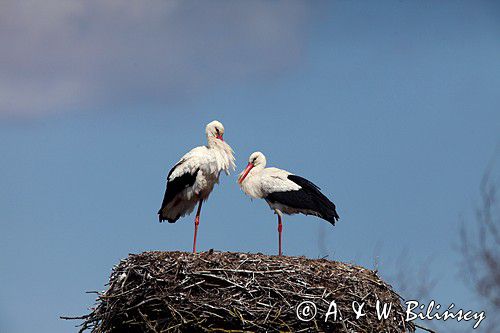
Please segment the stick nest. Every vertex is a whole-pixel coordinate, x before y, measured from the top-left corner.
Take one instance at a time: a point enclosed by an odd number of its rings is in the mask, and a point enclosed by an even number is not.
[[[414,332],[414,325],[404,321],[404,313],[400,297],[373,271],[360,267],[324,259],[313,260],[302,257],[282,257],[259,254],[227,253],[209,251],[201,254],[178,252],[148,252],[130,256],[115,266],[110,278],[108,290],[99,295],[96,306],[90,314],[78,318],[83,320],[80,333],[87,330],[96,333],[109,332],[317,332]],[[317,308],[316,318],[306,323],[297,318],[297,306],[304,301],[314,302]],[[391,317],[385,321],[377,318],[376,305],[377,299],[382,303],[392,303]],[[336,301],[338,313],[336,322],[331,315],[325,324],[325,315],[332,300]],[[365,304],[363,310],[366,315],[357,319],[352,307],[354,301]]]

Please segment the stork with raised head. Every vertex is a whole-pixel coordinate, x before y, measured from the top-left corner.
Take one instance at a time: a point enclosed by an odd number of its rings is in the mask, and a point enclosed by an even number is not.
[[[252,198],[261,198],[266,200],[272,210],[274,210],[278,217],[279,249],[279,255],[282,256],[282,214],[288,214],[286,215],[301,213],[307,215],[313,215],[321,218],[329,222],[334,226],[339,217],[334,204],[324,195],[320,192],[320,188],[308,180],[284,170],[272,167],[266,169],[266,157],[260,152],[255,152],[250,155],[247,167],[239,176],[238,182],[243,191]]]
[[[198,227],[200,220],[200,215],[203,201],[207,200],[215,184],[218,183],[220,172],[224,171],[228,176],[230,169],[235,170],[234,158],[232,148],[223,140],[224,129],[223,125],[218,121],[212,121],[206,127],[207,145],[194,148],[182,157],[179,161],[168,173],[165,193],[160,210],[158,211],[159,221],[162,222],[166,220],[171,223],[176,222],[181,216],[185,216],[193,211],[197,203],[198,207],[195,219],[195,225],[193,245],[193,253],[196,253],[196,244]]]

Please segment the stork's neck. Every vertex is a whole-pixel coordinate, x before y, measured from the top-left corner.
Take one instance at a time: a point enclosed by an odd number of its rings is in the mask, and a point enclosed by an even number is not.
[[[257,178],[259,178],[261,172],[265,169],[265,165],[256,165],[258,166],[254,166],[249,172],[243,183],[245,183],[246,180],[249,179],[252,181],[253,181]]]
[[[211,135],[207,135],[207,144],[208,148],[212,148],[216,149],[221,145],[218,143],[223,143],[223,141],[219,139],[218,139]]]
[[[265,164],[262,164],[258,165],[252,168],[252,169],[249,174],[249,175],[253,173],[253,175],[255,175],[261,173],[265,168]]]
[[[240,186],[245,193],[253,198],[263,198],[262,184],[262,180],[261,175],[265,166],[259,165],[254,167],[250,170],[245,178],[241,184],[240,182]],[[243,172],[238,176],[242,178]]]
[[[208,142],[207,146],[215,155],[219,166],[219,170],[224,170],[228,175],[230,169],[235,169],[235,162],[234,153],[232,149],[226,142],[216,138],[212,136],[207,136],[207,142]]]

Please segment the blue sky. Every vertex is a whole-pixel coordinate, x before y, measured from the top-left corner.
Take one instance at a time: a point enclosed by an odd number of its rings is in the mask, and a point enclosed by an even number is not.
[[[0,180],[0,235],[0,332],[70,332],[75,323],[60,321],[58,315],[84,315],[95,299],[86,290],[103,290],[112,266],[128,254],[149,250],[190,250],[192,243],[193,215],[172,224],[158,224],[156,214],[163,196],[165,176],[172,165],[189,149],[205,143],[204,125],[215,118],[226,126],[225,138],[236,151],[238,171],[244,167],[251,151],[265,152],[269,165],[280,167],[313,180],[337,205],[341,219],[335,227],[314,217],[296,216],[284,218],[284,252],[288,255],[324,256],[373,268],[374,256],[383,275],[390,279],[398,270],[398,260],[404,253],[416,268],[428,264],[439,281],[431,296],[438,302],[478,310],[485,307],[471,296],[459,277],[458,226],[461,214],[472,222],[471,213],[478,202],[478,184],[500,141],[500,7],[492,1],[458,1],[314,2],[272,2],[195,4],[188,2],[151,3],[77,2],[70,6],[51,1],[26,7],[10,1],[0,5],[0,43],[7,46],[0,56],[0,88]],[[264,201],[252,201],[239,190],[234,175],[224,176],[203,209],[199,233],[199,250],[277,253],[276,219]],[[327,248],[318,245],[322,234]],[[468,323],[457,326],[468,331]]]

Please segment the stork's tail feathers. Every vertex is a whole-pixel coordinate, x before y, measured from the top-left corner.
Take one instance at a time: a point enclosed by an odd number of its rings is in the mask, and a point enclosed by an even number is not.
[[[168,217],[162,214],[162,209],[160,209],[157,214],[158,214],[158,218],[160,223],[165,222],[163,221],[168,221],[170,223],[175,223],[180,217],[180,215],[175,216],[174,218]]]
[[[339,216],[336,210],[336,206],[327,198],[325,197],[323,198],[327,200],[321,200],[320,203],[321,208],[320,213],[321,211],[321,218],[329,222],[333,225],[339,220]]]

